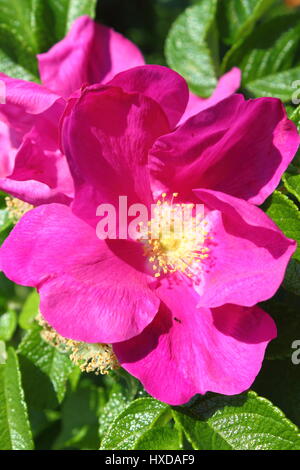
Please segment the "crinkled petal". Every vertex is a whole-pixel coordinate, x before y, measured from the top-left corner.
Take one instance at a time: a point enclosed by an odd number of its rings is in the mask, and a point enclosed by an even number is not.
[[[216,88],[211,97],[206,99],[198,96],[190,92],[189,101],[185,112],[180,121],[180,125],[181,124],[191,117],[208,108],[214,105],[235,93],[240,87],[241,81],[241,71],[238,67],[234,67],[228,72],[222,76],[219,80]]]
[[[169,68],[157,65],[147,65],[134,68],[120,73],[109,82],[110,85],[120,87],[127,92],[137,92],[145,95],[151,98],[157,102],[165,112],[170,124],[171,128],[175,127],[182,115],[187,105],[189,93],[186,81],[177,73]]]
[[[284,171],[292,160],[299,146],[300,139],[295,125],[287,119],[286,113],[282,104],[279,100],[272,98],[264,98],[245,101],[242,95],[234,95],[191,118],[174,132],[158,139],[150,153],[150,161],[153,177],[160,185],[164,185],[188,198],[194,188],[206,188],[221,191],[260,205],[276,188]]]
[[[200,200],[210,212],[207,214],[208,230],[210,239],[208,245],[209,251],[207,260],[203,263],[202,278],[196,289],[200,295],[199,306],[206,307],[218,307],[227,303],[248,306],[252,306],[273,296],[282,283],[287,265],[296,248],[296,243],[285,236],[274,223],[262,210],[247,202],[219,192],[208,190],[196,190],[195,192]]]
[[[116,245],[111,247],[97,238],[94,229],[73,215],[69,207],[58,204],[49,204],[35,209],[25,214],[0,249],[0,265],[7,277],[18,284],[37,287],[41,297],[41,312],[45,319],[63,336],[85,342],[102,342],[109,343],[128,339],[138,334],[152,321],[159,307],[159,300],[149,285],[150,280],[143,270],[143,258],[140,245],[133,243],[115,241]]]
[[[105,83],[118,73],[129,68],[144,64],[144,60],[142,55],[138,48],[130,41],[123,36],[112,29],[96,23],[92,19],[87,16],[82,16],[74,22],[70,31],[64,39],[55,45],[46,53],[38,55],[39,69],[43,84],[60,95],[65,97],[69,96],[83,85],[88,85],[96,83]]]
[[[197,393],[204,394],[208,391],[230,395],[238,394],[249,388],[260,370],[266,346],[276,335],[276,327],[272,319],[258,307],[247,308],[234,305],[225,305],[217,309],[197,308],[198,295],[184,284],[168,285],[166,280],[158,291],[162,304],[159,312],[152,323],[138,336],[128,341],[114,345],[114,350],[122,366],[141,381],[148,392],[157,399],[172,405],[179,405],[189,401]]]
[[[128,205],[141,202],[150,203],[152,199],[148,166],[148,152],[156,138],[169,130],[169,126],[165,115],[158,104],[146,96],[134,93],[129,94],[116,87],[89,87],[83,93],[80,99],[72,100],[63,120],[62,133],[63,148],[68,160],[74,178],[76,195],[73,208],[78,216],[95,222],[96,208],[102,203],[111,203],[118,207],[119,196],[128,196]]]
[[[9,193],[13,196],[36,206],[42,204],[51,202],[70,203],[74,193],[73,182],[65,156],[62,154],[58,148],[59,137],[58,132],[58,122],[62,113],[63,109],[62,103],[57,102],[48,110],[40,114],[30,131],[25,134],[23,141],[15,156],[13,169],[4,178],[0,178],[0,189]]]
[[[9,175],[12,171],[14,165],[15,155],[16,151],[12,144],[10,135],[9,128],[5,123],[0,121],[0,179]]]
[[[5,98],[6,104],[21,107],[23,112],[35,115],[44,112],[54,104],[60,97],[43,86],[35,83],[12,78],[0,73],[0,79],[5,85]],[[5,111],[5,105],[1,105],[1,112]]]

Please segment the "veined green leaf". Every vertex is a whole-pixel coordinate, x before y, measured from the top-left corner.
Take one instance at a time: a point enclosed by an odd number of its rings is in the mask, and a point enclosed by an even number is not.
[[[70,28],[74,20],[80,16],[85,14],[94,17],[97,0],[0,0],[0,71],[17,78],[34,81],[38,81],[39,76],[36,55],[46,51],[54,44],[63,38]]]
[[[24,394],[22,389],[21,378],[17,356],[14,350],[9,348],[6,364],[0,365],[0,450],[33,450],[33,442],[27,414],[27,408],[24,399]]]
[[[296,260],[300,261],[300,212],[295,204],[285,195],[277,191],[275,191],[265,204],[267,208],[266,212],[274,221],[278,226],[285,234],[289,238],[295,240],[298,244],[297,250],[293,256]]]
[[[225,1],[221,1],[219,5],[219,23],[224,41],[229,44],[233,44],[234,42],[243,38],[252,30],[256,22],[275,2],[275,0],[227,0]]]
[[[291,259],[289,264],[287,268],[283,284],[284,288],[293,293],[299,296],[300,294],[300,262],[294,259]],[[300,319],[299,321],[299,327],[300,325]]]
[[[225,56],[223,60],[222,67],[223,71],[228,70],[233,66],[237,66],[241,68],[242,72],[242,83],[245,88],[260,96],[265,92],[270,96],[277,96],[277,93],[286,100],[291,100],[293,92],[292,83],[297,77],[297,70],[295,62],[294,64],[296,54],[300,41],[300,12],[293,15],[284,15],[273,18],[256,27],[254,31],[244,39],[235,43]],[[287,74],[282,75],[283,71]]]
[[[266,399],[259,397],[253,391],[248,393],[230,397],[218,395],[205,397],[196,402],[191,408],[183,408],[174,410],[174,417],[178,425],[182,427],[187,438],[195,449],[202,450],[300,450],[300,436],[298,428],[287,419],[282,412]]]
[[[164,424],[165,420],[165,417],[168,417],[169,406],[151,398],[142,398],[134,401],[120,414],[116,417],[102,441],[101,448],[103,450],[127,450],[134,449],[137,441],[142,435],[156,424]],[[170,415],[166,420],[170,419]]]
[[[186,9],[177,19],[170,30],[167,39],[165,49],[168,65],[182,75],[187,81],[192,91],[201,96],[207,97],[211,95],[217,83],[215,58],[216,54],[215,48],[214,25],[217,4],[216,0],[201,0],[198,4]],[[210,47],[213,42],[214,46]]]
[[[180,450],[180,442],[179,433],[177,429],[173,427],[167,425],[165,426],[160,426],[152,428],[145,432],[137,441],[134,448],[136,450]]]
[[[63,400],[66,390],[66,386],[67,380],[72,371],[74,366],[67,355],[62,353],[47,343],[41,338],[39,329],[33,329],[26,334],[19,347],[20,362],[23,378],[24,389],[28,403],[36,408],[54,408]]]
[[[12,310],[8,310],[10,311],[3,313],[0,317],[0,340],[7,341],[9,341],[12,337],[15,331],[17,324],[17,319],[16,312]]]

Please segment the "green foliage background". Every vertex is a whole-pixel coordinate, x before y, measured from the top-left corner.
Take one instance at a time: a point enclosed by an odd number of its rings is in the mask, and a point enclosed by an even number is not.
[[[115,372],[108,376],[82,374],[69,358],[44,342],[34,319],[38,311],[38,296],[34,291],[12,284],[0,273],[0,364],[0,426],[0,450],[37,449],[145,449],[150,450],[195,449],[213,450],[230,449],[272,450],[285,449],[300,449],[300,365],[294,365],[291,360],[293,342],[300,339],[300,252],[299,248],[290,263],[282,286],[274,298],[264,303],[262,307],[273,316],[278,326],[278,338],[270,344],[262,369],[251,391],[233,397],[211,394],[195,397],[187,406],[171,407],[150,398],[137,381],[124,372]],[[288,9],[280,0],[100,0],[0,0],[0,70],[10,76],[39,81],[36,54],[47,50],[65,35],[76,16],[87,14],[125,34],[141,48],[148,63],[167,64],[185,77],[193,91],[203,97],[210,96],[220,75],[235,65],[243,70],[242,92],[248,97],[273,96],[283,99],[290,116],[300,130],[300,108],[292,104],[293,82],[300,79],[300,9]],[[300,242],[300,158],[298,154],[285,174],[279,187],[264,205],[264,209],[288,236]],[[2,244],[12,227],[2,194],[0,198],[0,235]]]

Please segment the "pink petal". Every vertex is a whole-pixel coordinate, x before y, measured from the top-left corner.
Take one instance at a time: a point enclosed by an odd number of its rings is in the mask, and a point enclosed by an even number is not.
[[[69,204],[73,196],[74,191],[72,178],[65,157],[58,149],[59,138],[58,133],[58,123],[63,110],[62,103],[57,102],[48,110],[40,114],[37,118],[30,131],[25,134],[23,141],[15,156],[14,165],[13,169],[8,173],[6,178],[0,178],[0,189],[9,193],[13,196],[25,201],[35,206],[46,203],[53,202],[57,202]]]
[[[267,98],[245,101],[242,95],[234,95],[191,118],[173,133],[159,138],[151,152],[151,167],[158,184],[164,184],[188,197],[194,188],[207,188],[221,191],[260,205],[276,188],[284,171],[292,160],[299,146],[300,139],[295,125],[288,120],[282,103],[278,99]]]
[[[233,303],[239,305],[252,306],[273,296],[282,282],[287,265],[296,248],[296,243],[285,236],[265,213],[260,209],[247,202],[219,192],[208,190],[194,190],[202,203],[211,211],[207,216],[209,231],[209,235],[213,238],[209,244],[209,256],[203,267],[202,281],[195,287],[200,295],[199,306],[206,307],[218,307],[227,303]]]
[[[266,347],[269,341],[276,336],[276,327],[272,319],[258,307],[247,308],[234,305],[226,305],[217,309],[197,308],[198,297],[194,291],[183,284],[169,286],[166,282],[158,291],[163,303],[159,312],[152,323],[138,336],[126,342],[114,344],[114,350],[122,366],[141,381],[148,392],[156,398],[172,405],[179,405],[188,401],[197,393],[204,394],[209,391],[230,395],[238,394],[249,388],[260,370]]]
[[[140,245],[116,241],[111,247],[97,238],[94,229],[73,215],[69,207],[58,204],[49,204],[30,211],[20,221],[0,249],[0,265],[7,277],[18,284],[37,287],[41,297],[41,311],[46,320],[63,336],[85,342],[107,342],[122,341],[138,334],[151,322],[158,310],[159,300],[148,285],[151,280],[143,271],[143,258]]]
[[[183,78],[177,73],[169,68],[157,65],[147,65],[134,68],[120,73],[109,82],[110,85],[120,87],[127,92],[136,92],[141,93],[153,99],[159,104],[166,114],[169,120],[170,128],[175,127],[182,115],[186,107],[189,93],[187,84]]]
[[[165,115],[158,104],[146,96],[133,93],[127,94],[118,87],[88,87],[78,100],[72,100],[63,120],[62,133],[62,139],[65,153],[68,159],[75,182],[76,196],[73,208],[79,217],[95,222],[96,209],[100,203],[114,203],[117,208],[119,196],[125,195],[129,197],[128,204],[141,202],[148,203],[152,201],[147,163],[149,150],[158,136],[169,131],[169,126]]]
[[[9,175],[12,171],[14,165],[15,155],[15,150],[12,145],[8,126],[3,122],[0,121],[0,179]]]
[[[41,85],[34,83],[8,77],[2,73],[0,73],[0,79],[5,85],[6,104],[21,107],[23,112],[35,115],[43,112],[52,106],[60,97],[57,95],[51,92]],[[1,112],[5,112],[5,105],[1,106]]]
[[[43,84],[62,96],[67,97],[83,85],[98,83],[105,83],[118,73],[129,68],[144,64],[144,60],[140,51],[133,43],[112,29],[96,23],[92,19],[87,16],[82,16],[76,20],[67,36],[61,41],[54,46],[46,53],[38,55],[39,69]]]
[[[192,93],[190,93],[188,105],[186,110],[180,121],[180,125],[181,124],[191,117],[208,108],[216,104],[226,98],[230,96],[234,93],[240,88],[241,82],[241,71],[238,67],[234,67],[228,72],[222,76],[219,80],[216,88],[211,97],[207,99],[199,97]]]

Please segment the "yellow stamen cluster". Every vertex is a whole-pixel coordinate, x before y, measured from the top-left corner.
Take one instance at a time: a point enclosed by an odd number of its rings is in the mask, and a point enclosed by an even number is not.
[[[111,345],[107,344],[97,343],[93,344],[80,342],[68,339],[63,337],[59,334],[39,315],[37,319],[42,328],[41,333],[42,338],[49,344],[55,347],[64,353],[68,353],[71,360],[77,366],[84,372],[93,372],[97,375],[101,374],[105,375],[109,373],[109,371],[118,369],[120,366],[114,353]]]
[[[147,223],[147,227],[140,226],[140,240],[144,245],[144,252],[152,265],[155,277],[157,278],[164,274],[178,272],[182,273],[191,278],[199,272],[199,264],[208,257],[209,248],[204,244],[208,238],[207,223],[202,214],[197,214],[195,204],[173,204],[174,198],[178,198],[178,193],[173,193],[173,197],[170,201],[166,199],[167,195],[164,192],[161,197],[157,202],[153,212],[151,220]]]
[[[24,214],[34,208],[33,207],[33,206],[16,198],[6,197],[5,200],[9,215],[9,219],[15,224],[19,221]]]

